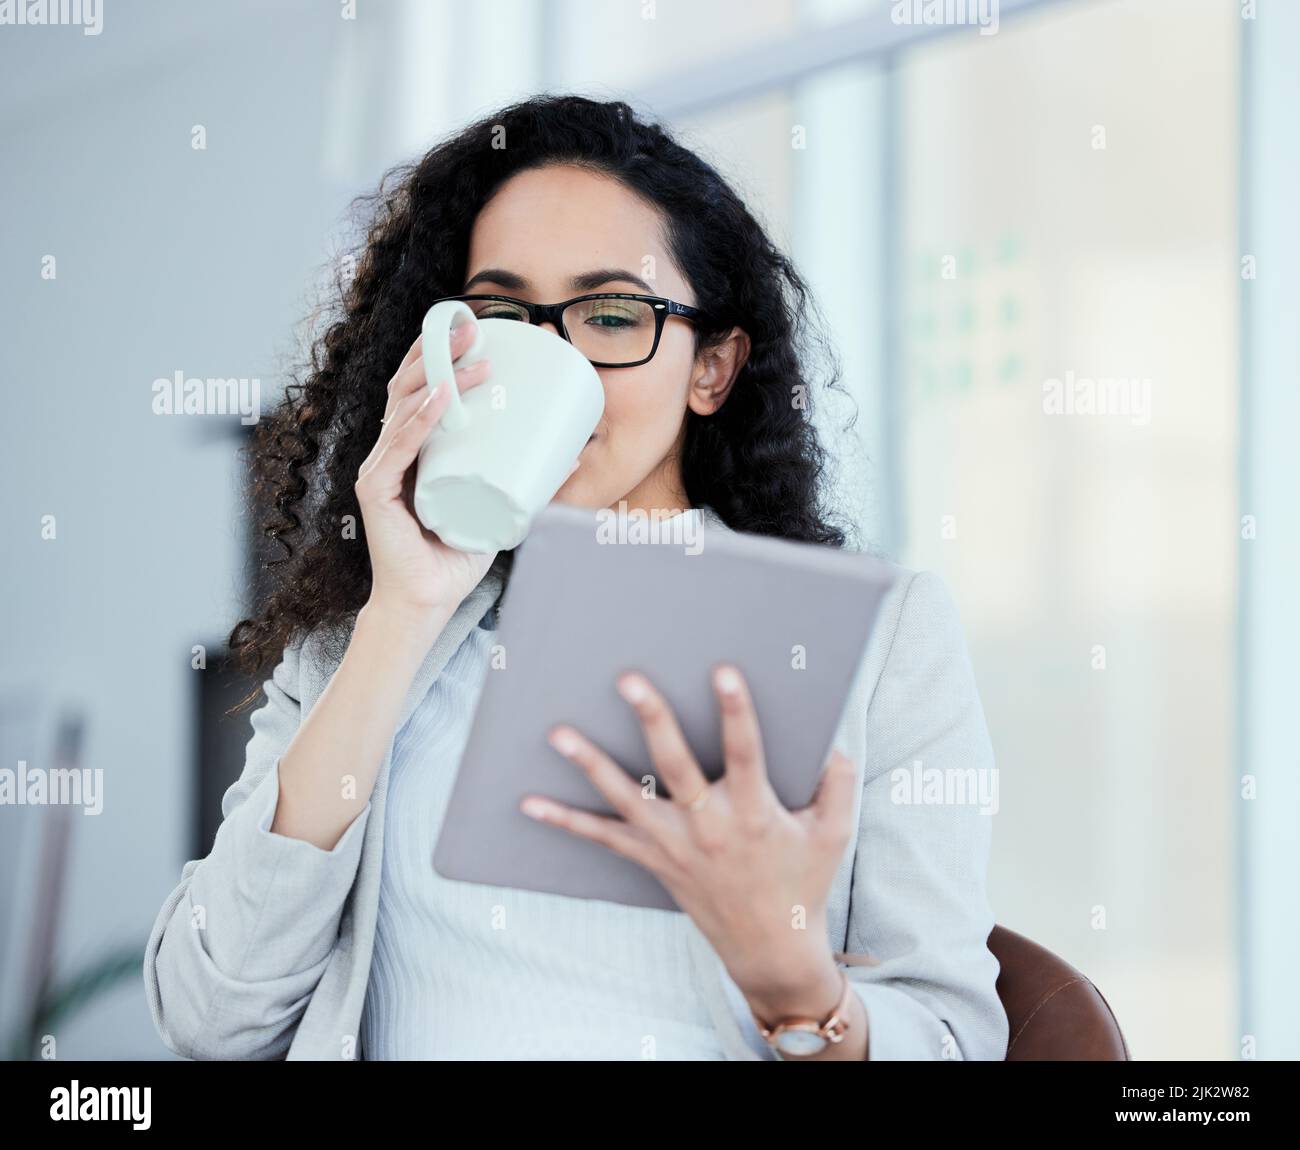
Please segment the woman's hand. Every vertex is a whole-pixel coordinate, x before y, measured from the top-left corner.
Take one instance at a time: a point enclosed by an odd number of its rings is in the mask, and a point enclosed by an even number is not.
[[[378,606],[383,614],[418,622],[448,616],[482,578],[497,553],[468,553],[449,547],[419,522],[412,509],[411,494],[415,477],[413,464],[424,442],[451,401],[448,386],[458,386],[462,393],[482,383],[490,373],[487,359],[455,370],[455,381],[435,380],[436,390],[431,393],[426,380],[421,336],[413,343],[388,385],[388,399],[380,436],[359,471],[354,488],[361,508],[373,577],[369,603]],[[466,321],[451,331],[450,344],[453,363],[471,346],[475,324]]]
[[[672,802],[656,796],[572,727],[560,726],[550,732],[551,744],[580,768],[621,817],[598,816],[539,796],[528,796],[521,805],[524,812],[602,844],[652,871],[706,936],[752,1007],[769,1017],[833,1007],[841,985],[827,937],[826,904],[833,877],[852,836],[856,774],[853,762],[836,749],[826,766],[812,804],[794,813],[784,809],[768,781],[758,722],[747,688],[737,668],[726,665],[715,670],[714,683],[721,712],[725,770],[718,782],[708,784],[664,698],[639,674],[622,675],[617,686],[638,714],[656,771],[672,794]],[[823,1005],[800,1007],[812,997]]]

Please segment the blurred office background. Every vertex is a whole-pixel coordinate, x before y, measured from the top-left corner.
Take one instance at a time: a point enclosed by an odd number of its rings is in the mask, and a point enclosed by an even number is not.
[[[839,492],[873,544],[946,578],[961,609],[1001,769],[990,891],[999,921],[1059,952],[1104,990],[1138,1059],[1300,1058],[1300,1001],[1291,970],[1300,942],[1300,757],[1291,729],[1300,619],[1295,499],[1300,493],[1297,318],[1300,4],[1271,0],[1001,0],[996,31],[892,20],[890,0],[504,0],[488,5],[430,2],[299,0],[172,4],[106,0],[101,35],[66,28],[0,27],[0,324],[3,630],[0,681],[19,702],[5,756],[70,753],[106,773],[105,813],[73,820],[50,948],[61,979],[144,939],[163,900],[206,833],[200,763],[214,733],[192,648],[217,648],[249,596],[235,418],[153,415],[151,383],[173,375],[261,378],[269,396],[282,384],[312,292],[343,242],[348,199],[471,118],[542,88],[624,98],[663,118],[726,171],[811,279],[858,411]],[[163,1057],[136,971],[69,1013],[57,1029],[59,1058]],[[1045,411],[1045,380],[1149,380],[1148,417]],[[41,935],[41,898],[25,889],[4,896],[6,978]]]

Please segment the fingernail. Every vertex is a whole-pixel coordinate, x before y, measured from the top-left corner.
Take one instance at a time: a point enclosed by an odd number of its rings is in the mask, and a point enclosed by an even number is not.
[[[617,688],[624,698],[633,703],[640,702],[647,698],[648,692],[644,682],[636,676],[629,676],[618,680]]]
[[[737,694],[740,690],[741,685],[739,677],[734,669],[727,667],[719,669],[716,673],[715,680],[718,689],[725,694],[732,695]]]
[[[577,741],[571,732],[564,730],[552,732],[547,739],[555,749],[566,755],[570,754],[577,749]]]
[[[549,814],[549,807],[540,800],[530,797],[522,801],[521,806],[522,811],[530,817],[539,820],[545,820]]]

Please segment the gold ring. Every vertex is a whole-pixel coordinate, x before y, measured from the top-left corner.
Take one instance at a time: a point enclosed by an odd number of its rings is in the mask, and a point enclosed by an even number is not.
[[[709,799],[711,790],[711,786],[707,783],[702,789],[697,796],[690,800],[681,804],[693,812],[701,810],[707,803]]]

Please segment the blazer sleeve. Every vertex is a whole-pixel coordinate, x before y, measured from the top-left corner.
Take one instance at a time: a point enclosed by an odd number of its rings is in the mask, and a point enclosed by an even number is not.
[[[852,880],[847,939],[849,955],[868,955],[879,964],[843,966],[867,1011],[869,1060],[1002,1060],[1007,1050],[1009,1022],[996,990],[1000,966],[986,944],[995,923],[985,887],[998,791],[993,750],[955,604],[940,578],[929,572],[912,573],[903,588],[894,635],[867,712],[862,802]]]
[[[146,993],[154,1024],[167,1048],[190,1059],[283,1059],[335,945],[345,903],[357,873],[370,804],[361,810],[331,850],[271,831],[279,796],[278,762],[299,724],[298,675],[301,643],[291,645],[263,686],[267,701],[251,715],[252,732],[241,777],[222,796],[223,819],[208,856],[183,864],[180,881],[166,900],[151,931],[144,958]]]

